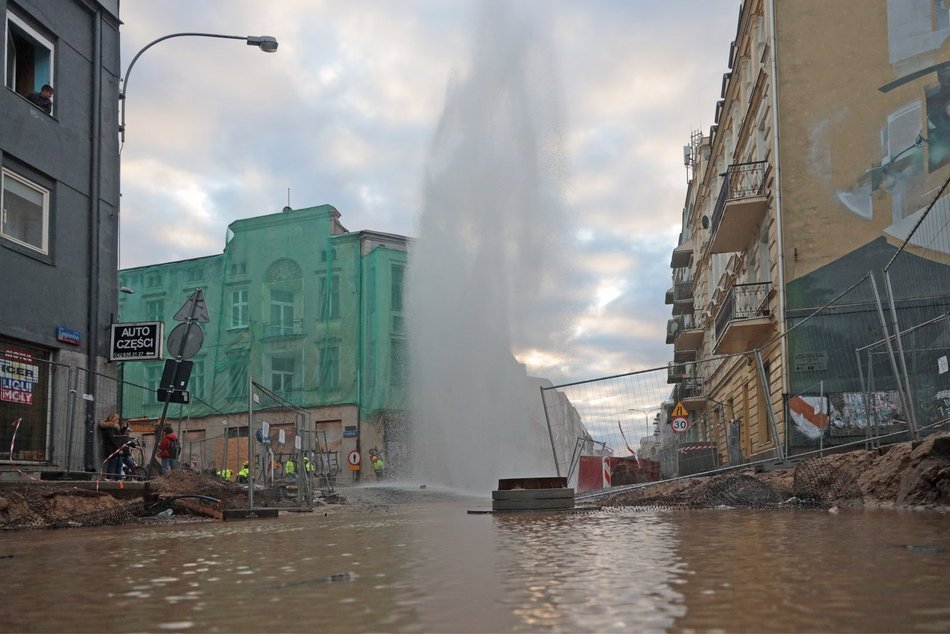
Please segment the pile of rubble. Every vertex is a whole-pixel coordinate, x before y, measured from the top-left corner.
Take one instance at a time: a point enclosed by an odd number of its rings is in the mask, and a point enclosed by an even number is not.
[[[863,507],[928,509],[950,513],[950,433],[945,432],[920,441],[895,444],[872,450],[859,450],[808,459],[786,469],[758,472],[753,468],[707,476],[670,481],[608,495],[598,500],[606,506],[653,506],[683,508],[773,508],[793,506],[820,507]]]

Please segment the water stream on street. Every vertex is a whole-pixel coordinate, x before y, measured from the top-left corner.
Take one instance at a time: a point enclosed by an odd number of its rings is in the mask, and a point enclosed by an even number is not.
[[[383,488],[344,491],[351,503],[306,514],[282,513],[278,519],[15,533],[0,536],[0,628],[4,631],[389,631],[414,632],[645,631],[717,630],[732,631],[950,631],[950,533],[946,516],[918,512],[844,511],[663,510],[609,509],[569,513],[467,514],[468,509],[490,509],[490,501],[431,490]]]

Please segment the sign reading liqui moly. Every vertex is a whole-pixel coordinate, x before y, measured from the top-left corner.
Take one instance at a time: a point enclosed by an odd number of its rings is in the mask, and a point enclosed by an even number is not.
[[[25,405],[32,405],[33,401],[34,388],[39,380],[39,366],[35,365],[33,357],[28,353],[11,350],[6,350],[0,358],[0,400]]]

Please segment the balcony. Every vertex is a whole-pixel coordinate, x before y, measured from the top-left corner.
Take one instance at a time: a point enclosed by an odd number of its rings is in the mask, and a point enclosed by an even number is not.
[[[300,336],[304,336],[303,325],[303,320],[298,319],[285,321],[264,323],[262,327],[262,339],[269,339]]]
[[[702,378],[689,378],[679,385],[679,400],[689,411],[703,411],[706,407],[706,401],[704,381]]]
[[[686,364],[670,363],[668,365],[668,376],[667,383],[679,383],[686,379],[687,373],[687,368]]]
[[[687,351],[697,351],[702,345],[705,334],[705,321],[702,316],[702,314],[698,317],[692,314],[682,316],[674,342],[674,352]]]
[[[672,287],[666,291],[665,296],[665,304],[670,305],[674,303],[674,290]]]
[[[692,286],[692,281],[676,282],[673,287],[672,292],[673,305],[672,312],[673,315],[682,315],[692,313],[694,302]]]
[[[671,258],[671,268],[685,268],[690,266],[692,260],[693,250],[691,246],[687,245],[680,245],[673,250]]]
[[[734,285],[728,292],[715,318],[716,343],[714,349],[715,354],[740,353],[753,350],[768,341],[773,331],[768,303],[771,286],[769,282],[759,283]]]
[[[666,344],[674,344],[677,335],[682,326],[680,317],[678,317],[673,319],[668,320],[667,327]]]
[[[769,166],[766,161],[733,164],[724,175],[722,185],[714,210],[711,222],[711,230],[710,253],[724,253],[744,251],[746,247],[758,233],[758,228],[768,208],[768,197],[767,185]]]

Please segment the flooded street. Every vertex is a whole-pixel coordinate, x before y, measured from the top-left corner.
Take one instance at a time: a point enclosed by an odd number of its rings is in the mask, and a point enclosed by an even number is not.
[[[0,534],[0,585],[3,589],[0,619],[3,631],[401,631],[406,632],[669,631],[718,629],[728,631],[950,631],[950,533],[946,516],[911,512],[856,511],[826,512],[723,510],[688,511],[609,509],[570,513],[468,514],[467,509],[489,509],[491,500],[462,497],[429,489],[343,489],[350,503],[307,514],[282,513],[279,519]]]

